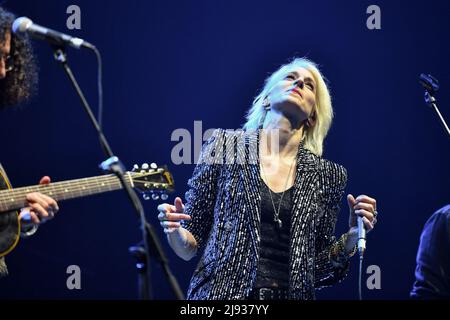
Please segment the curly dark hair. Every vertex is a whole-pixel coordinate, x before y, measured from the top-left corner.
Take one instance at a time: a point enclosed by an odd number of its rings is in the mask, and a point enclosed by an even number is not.
[[[26,35],[16,35],[11,32],[11,26],[15,18],[14,14],[0,7],[0,41],[4,42],[8,33],[11,33],[11,44],[10,55],[13,60],[13,69],[7,73],[5,78],[0,80],[0,109],[22,104],[28,101],[37,92],[38,78],[38,71],[30,41]]]

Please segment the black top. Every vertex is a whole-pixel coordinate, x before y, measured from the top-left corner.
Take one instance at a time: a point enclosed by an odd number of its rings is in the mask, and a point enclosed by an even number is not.
[[[282,222],[281,230],[274,220],[275,215],[270,192],[277,211],[280,203],[283,192],[277,193],[274,192],[262,181],[261,192],[261,222],[260,226],[261,230],[260,257],[257,269],[257,276],[254,288],[272,288],[289,289],[289,261],[290,239],[291,214],[292,206],[292,193],[293,187],[285,191],[280,208],[279,217]]]

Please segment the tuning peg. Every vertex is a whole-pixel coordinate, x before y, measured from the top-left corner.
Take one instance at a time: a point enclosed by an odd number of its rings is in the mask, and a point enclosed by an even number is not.
[[[136,164],[133,165],[133,170],[136,170],[136,172],[139,168],[140,167]]]
[[[152,169],[157,169],[158,167],[156,163],[151,163],[150,166]]]
[[[149,167],[148,163],[143,163],[141,167],[142,169],[147,170],[149,169]]]
[[[154,200],[158,200],[160,198],[159,194],[155,193],[154,192],[151,196],[152,199]]]
[[[149,199],[150,201],[150,196],[148,194],[144,193],[142,196],[144,200],[148,201]]]
[[[168,195],[166,193],[162,193],[164,194],[161,194],[161,199],[165,201],[166,200],[168,199]]]

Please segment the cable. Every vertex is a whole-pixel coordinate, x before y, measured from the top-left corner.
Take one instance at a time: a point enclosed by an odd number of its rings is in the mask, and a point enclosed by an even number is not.
[[[103,70],[102,64],[102,60],[101,55],[99,51],[96,47],[91,48],[93,49],[95,53],[97,58],[98,70],[97,82],[98,88],[98,113],[97,120],[98,118],[99,127],[102,128],[103,126],[103,96],[102,74],[102,68]]]
[[[363,254],[360,254],[359,265],[359,300],[362,300],[362,274],[363,258]]]

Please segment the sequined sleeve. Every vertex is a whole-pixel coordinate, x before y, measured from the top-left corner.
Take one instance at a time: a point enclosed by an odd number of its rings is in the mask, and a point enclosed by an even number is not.
[[[0,278],[4,277],[4,276],[8,275],[8,270],[6,264],[4,260],[4,257],[0,257]]]
[[[334,234],[336,222],[340,207],[340,203],[343,195],[347,180],[347,173],[344,167],[327,161],[323,174],[323,190],[325,197],[325,201],[324,212],[320,223],[318,229],[319,236],[316,245],[315,274],[315,288],[318,289],[329,286],[341,281],[347,276],[349,268],[349,259],[345,254],[344,249],[336,239]]]
[[[186,193],[185,213],[191,216],[191,220],[182,222],[182,226],[192,234],[196,241],[199,249],[203,247],[209,236],[213,222],[215,201],[216,201],[218,173],[222,164],[218,160],[221,153],[219,147],[223,138],[223,129],[217,129],[207,141],[203,145],[199,159],[192,176],[188,182],[189,189]]]

